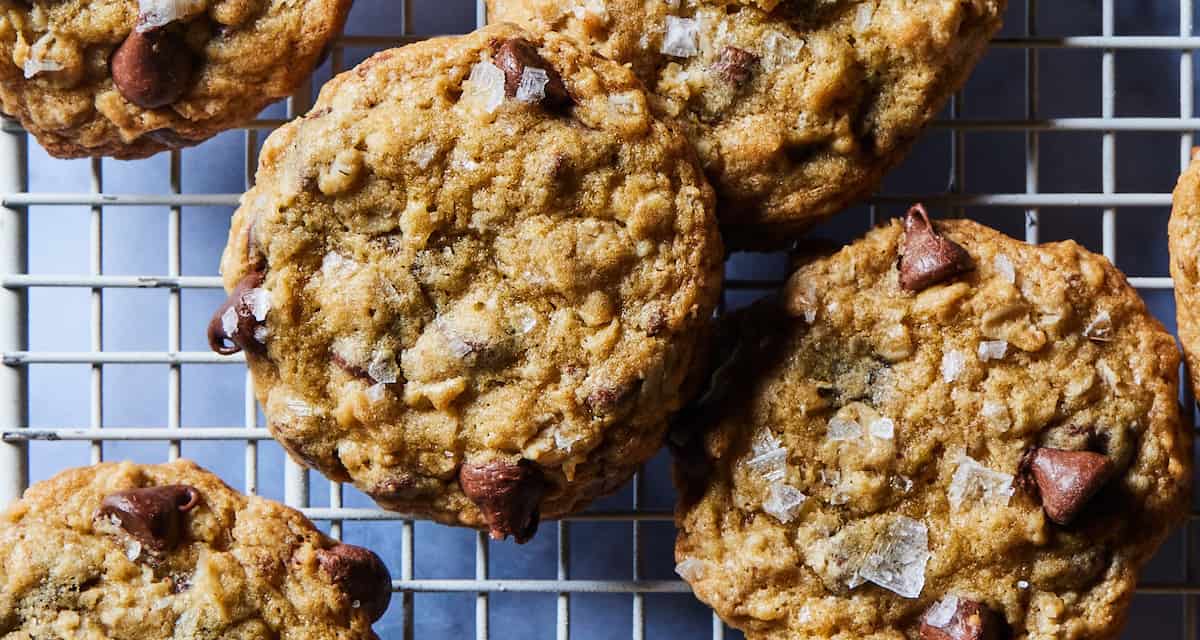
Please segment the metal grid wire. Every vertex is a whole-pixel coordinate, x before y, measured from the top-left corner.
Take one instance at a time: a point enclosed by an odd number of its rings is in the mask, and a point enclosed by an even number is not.
[[[4,121],[0,134],[0,349],[0,505],[16,498],[29,483],[29,442],[90,442],[90,460],[101,461],[105,442],[134,441],[166,442],[169,459],[177,459],[183,442],[228,441],[244,443],[245,492],[259,493],[259,441],[270,439],[259,420],[248,374],[244,382],[244,424],[224,427],[183,427],[181,419],[181,368],[186,364],[241,364],[244,358],[181,349],[181,295],[184,290],[220,289],[218,276],[181,276],[181,210],[185,207],[236,207],[240,193],[183,194],[181,153],[170,153],[169,192],[148,194],[106,192],[100,160],[92,160],[89,192],[30,192],[27,136],[15,122]],[[1038,37],[1036,0],[1025,0],[1023,36],[997,38],[993,46],[1024,52],[1024,117],[988,120],[962,118],[962,95],[952,100],[948,118],[933,123],[933,129],[950,131],[950,187],[941,193],[883,193],[870,200],[867,221],[874,223],[878,208],[920,201],[961,212],[964,207],[989,207],[1024,217],[1025,240],[1038,243],[1043,207],[1065,216],[1073,209],[1100,209],[1100,236],[1104,255],[1116,262],[1118,210],[1126,207],[1169,207],[1171,194],[1117,191],[1117,132],[1161,132],[1178,135],[1179,167],[1186,167],[1200,118],[1194,117],[1193,49],[1200,48],[1200,37],[1193,36],[1193,2],[1178,2],[1178,35],[1134,36],[1114,35],[1114,0],[1102,0],[1102,32],[1096,36]],[[332,536],[340,538],[346,521],[396,521],[400,534],[400,564],[393,585],[401,609],[403,638],[414,637],[414,593],[475,593],[475,637],[489,638],[489,593],[532,592],[556,596],[556,638],[564,640],[572,635],[570,597],[579,593],[627,593],[632,601],[630,637],[641,639],[646,633],[645,594],[689,592],[680,580],[643,580],[642,523],[671,520],[669,511],[643,509],[643,477],[635,477],[629,509],[586,512],[544,527],[542,535],[557,536],[554,579],[490,579],[489,542],[484,532],[475,534],[474,579],[414,579],[414,522],[402,514],[343,506],[342,484],[329,483],[328,507],[310,507],[309,473],[290,460],[285,461],[283,501],[328,526]],[[155,275],[105,275],[102,271],[104,209],[156,205],[168,208],[168,273]],[[65,204],[90,208],[89,272],[76,274],[40,274],[28,272],[27,239],[28,207]],[[1177,117],[1116,117],[1115,52],[1122,50],[1177,52],[1179,63],[1179,112]],[[1100,52],[1101,106],[1099,117],[1039,118],[1039,52],[1046,49]],[[106,351],[102,328],[105,289],[165,289],[168,296],[168,335],[166,351]],[[105,365],[162,364],[169,375],[165,425],[114,428],[103,423]],[[37,288],[72,288],[90,291],[90,345],[87,351],[29,351],[28,292]],[[88,426],[32,428],[29,421],[29,364],[84,364],[90,369]],[[1100,192],[1046,193],[1039,190],[1039,143],[1043,132],[1094,132],[1100,134]],[[632,580],[583,580],[570,578],[570,526],[576,521],[627,522],[631,528]],[[972,132],[1018,132],[1024,139],[1024,192],[972,193],[966,190],[965,134]],[[1193,512],[1181,548],[1187,581],[1179,584],[1142,584],[1139,593],[1184,596],[1182,637],[1195,640],[1200,579],[1192,569]],[[306,84],[288,102],[285,118],[255,120],[244,129],[245,186],[252,184],[259,144],[267,131],[308,110],[314,87]],[[394,36],[344,35],[332,52],[333,73],[345,68],[346,49],[377,49],[420,40],[412,31],[412,2],[404,2],[401,34]],[[765,291],[780,284],[777,278],[730,278],[726,286],[731,293]],[[1144,291],[1170,291],[1170,277],[1130,275],[1131,284]],[[711,638],[725,638],[726,628],[713,615]],[[476,7],[476,23],[485,23],[483,1]]]

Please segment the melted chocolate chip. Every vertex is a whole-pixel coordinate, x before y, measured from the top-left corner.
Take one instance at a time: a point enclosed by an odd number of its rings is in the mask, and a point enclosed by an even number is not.
[[[917,203],[908,212],[904,221],[903,251],[899,262],[899,281],[902,288],[911,292],[917,292],[957,275],[971,270],[973,266],[970,256],[962,247],[935,231],[923,205]]]
[[[759,56],[739,48],[731,46],[726,46],[719,58],[712,66],[713,71],[727,82],[735,86],[740,86],[747,82],[753,74],[755,65],[759,62]]]
[[[116,517],[123,529],[145,546],[156,552],[167,551],[175,548],[179,540],[183,514],[195,508],[200,500],[200,494],[195,488],[187,485],[166,485],[122,491],[108,495],[103,499],[99,512],[101,516]]]
[[[505,95],[513,99],[516,95],[526,68],[540,69],[546,73],[548,79],[543,89],[544,95],[538,102],[541,106],[551,109],[569,105],[572,100],[558,72],[538,53],[534,44],[523,38],[511,38],[492,42],[493,53],[492,57],[493,63],[505,74]]]
[[[1005,625],[1000,616],[978,602],[962,598],[956,598],[957,605],[949,620],[938,627],[929,623],[930,611],[923,616],[920,631],[920,640],[998,640],[1002,638]]]
[[[262,286],[266,274],[261,271],[251,271],[236,286],[227,299],[216,311],[210,321],[207,334],[210,347],[214,352],[224,355],[231,355],[243,350],[250,354],[261,355],[266,347],[255,336],[255,331],[262,323],[255,318],[252,301],[248,299],[247,293]],[[232,332],[226,331],[225,316],[229,309],[233,309],[236,319],[236,326]]]
[[[188,88],[195,66],[195,61],[181,34],[172,29],[159,29],[143,33],[134,30],[113,54],[110,65],[114,83],[121,94],[132,103],[144,109],[155,109],[169,105],[181,98]]]
[[[476,504],[489,526],[491,539],[502,540],[511,534],[519,544],[528,541],[536,532],[540,520],[539,503],[547,488],[541,472],[532,462],[523,459],[515,464],[503,461],[495,461],[482,464],[463,464],[459,473],[459,482],[464,494]]]
[[[316,556],[321,571],[353,601],[366,612],[372,622],[377,621],[386,611],[391,601],[391,576],[386,566],[376,554],[365,548],[347,544],[338,544],[330,548],[318,550]]]
[[[1021,466],[1031,474],[1042,500],[1044,512],[1051,520],[1061,525],[1067,525],[1073,520],[1111,476],[1112,462],[1102,454],[1086,451],[1072,451],[1048,448],[1038,448],[1028,454]]]

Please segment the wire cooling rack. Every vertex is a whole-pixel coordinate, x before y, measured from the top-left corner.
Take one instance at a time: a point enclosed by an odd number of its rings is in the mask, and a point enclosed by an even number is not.
[[[431,525],[375,509],[360,493],[306,472],[283,456],[264,428],[239,357],[218,357],[204,348],[203,325],[223,295],[215,268],[233,206],[253,178],[258,149],[270,130],[307,109],[319,82],[375,50],[484,23],[483,5],[454,7],[426,0],[358,0],[350,25],[315,81],[244,129],[222,135],[200,147],[135,163],[50,160],[14,122],[4,121],[0,138],[0,504],[16,498],[29,483],[72,465],[122,458],[151,462],[188,455],[248,493],[264,494],[301,509],[334,536],[369,545],[385,557],[395,577],[393,607],[376,627],[382,637],[568,638],[739,637],[690,597],[688,588],[671,574],[670,492],[661,455],[621,493],[566,521],[545,523],[536,540],[523,548],[489,542],[483,533]],[[1072,237],[1122,266],[1158,316],[1172,328],[1174,311],[1165,247],[1166,219],[1174,177],[1187,162],[1200,121],[1195,115],[1193,0],[1172,1],[1060,0],[1053,3],[1014,0],[1003,32],[971,81],[876,197],[818,231],[842,241],[918,199],[943,212],[971,215],[1032,243]],[[1196,638],[1200,584],[1192,516],[1148,568],[1133,607],[1127,638]],[[729,259],[726,305],[738,306],[776,287],[786,274],[785,256],[741,254]]]

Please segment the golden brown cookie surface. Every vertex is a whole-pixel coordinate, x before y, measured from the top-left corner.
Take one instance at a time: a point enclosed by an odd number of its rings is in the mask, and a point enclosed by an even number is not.
[[[683,402],[683,381],[698,361],[703,329],[720,293],[722,250],[712,211],[712,194],[683,136],[650,116],[644,91],[631,73],[557,35],[538,39],[507,25],[458,38],[440,39],[378,54],[327,85],[311,114],[273,134],[263,150],[257,181],[235,216],[222,270],[234,303],[217,312],[210,336],[219,351],[245,350],[273,433],[298,458],[339,480],[351,480],[383,506],[527,540],[541,517],[561,516],[619,485],[660,446],[668,414]]]
[[[188,460],[161,465],[105,464],[66,471],[27,490],[24,497],[0,515],[0,636],[16,638],[125,638],[374,640],[371,623],[383,614],[390,599],[390,578],[384,565],[371,551],[329,539],[297,511],[262,498],[243,496]]]
[[[963,81],[999,26],[1005,0],[827,0],[768,0],[740,2],[717,0],[489,0],[489,19],[560,31],[590,43],[607,58],[630,64],[654,94],[655,107],[678,120],[696,147],[719,197],[719,215],[734,244],[761,242],[766,231],[751,226],[765,222],[800,231],[871,192],[885,172],[902,158],[919,132]]]
[[[681,449],[679,475],[686,498],[677,513],[679,571],[703,600],[752,638],[921,639],[1012,638],[1116,638],[1134,590],[1138,570],[1187,511],[1191,465],[1190,433],[1181,423],[1177,400],[1177,355],[1174,342],[1111,263],[1071,242],[1031,246],[967,220],[929,224],[916,212],[904,223],[892,221],[829,257],[806,263],[791,277],[780,301],[751,308],[732,321],[743,337],[736,371],[725,378],[745,381],[714,404],[711,430]]]
[[[0,0],[0,110],[19,120],[51,154],[59,157],[108,156],[137,159],[163,150],[195,144],[250,119],[271,102],[291,94],[317,64],[324,50],[338,36],[350,9],[350,0]]]
[[[1200,282],[1200,160],[1200,150],[1193,150],[1193,162],[1182,174],[1174,191],[1172,212],[1169,223],[1168,234],[1170,257],[1170,269],[1175,292],[1178,334],[1184,350],[1193,388],[1200,390]]]

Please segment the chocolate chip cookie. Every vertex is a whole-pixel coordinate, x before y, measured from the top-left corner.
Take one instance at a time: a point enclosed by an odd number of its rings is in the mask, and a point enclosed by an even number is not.
[[[672,431],[683,498],[678,509],[677,570],[722,617],[754,638],[978,640],[994,638],[1093,639],[1117,637],[1141,566],[1187,512],[1191,465],[1190,431],[1182,425],[1176,396],[1178,355],[1174,342],[1113,265],[1072,242],[1030,246],[968,220],[933,223],[919,206],[906,217],[883,225],[834,255],[810,260],[793,274],[780,296],[729,318],[719,383]]]
[[[382,561],[367,549],[330,540],[300,513],[263,498],[243,496],[188,460],[159,465],[105,464],[70,470],[29,488],[22,499],[0,514],[0,636],[7,638],[109,638],[248,639],[378,640],[370,626],[388,608],[392,581]]]
[[[271,102],[289,95],[307,77],[341,30],[352,0],[0,0],[0,110],[21,122],[52,155],[65,158],[103,155],[126,159],[146,157],[160,151],[196,144],[220,132],[248,121]]]
[[[272,431],[295,458],[339,481],[351,481],[382,506],[453,524],[487,528],[495,538],[529,539],[541,518],[565,515],[618,486],[661,446],[668,415],[681,405],[705,343],[705,328],[719,296],[723,252],[713,213],[713,195],[684,136],[651,116],[643,88],[630,71],[557,34],[536,37],[502,24],[463,37],[438,39],[379,53],[326,85],[312,113],[272,134],[262,153],[257,182],[234,217],[222,269],[231,296],[210,324],[209,340],[218,353],[244,351]]]
[[[755,225],[769,223],[799,231],[875,190],[884,172],[900,161],[924,126],[963,82],[1000,24],[1006,0],[743,0],[489,0],[489,20],[514,22],[539,30],[558,30],[590,43],[605,56],[632,66],[653,93],[655,107],[678,120],[696,146],[719,199],[718,212],[731,244],[765,243],[768,232]]]
[[[1192,163],[1181,176],[1173,195],[1173,208],[1168,227],[1170,259],[1170,269],[1175,292],[1178,334],[1183,347],[1193,387],[1200,394],[1200,148],[1195,148]]]

